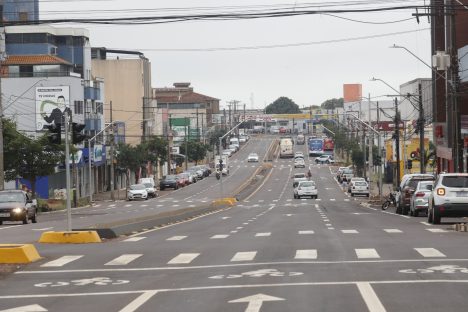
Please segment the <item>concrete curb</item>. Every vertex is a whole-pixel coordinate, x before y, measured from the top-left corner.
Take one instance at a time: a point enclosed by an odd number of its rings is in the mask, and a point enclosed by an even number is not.
[[[88,231],[82,231],[60,232],[56,232],[50,231],[42,233],[42,234],[38,242],[41,243],[69,244],[97,243],[100,243],[101,241],[100,237],[96,231],[92,231],[86,230]]]
[[[36,249],[34,245],[30,244],[0,244],[0,264],[21,264],[30,263],[39,260],[41,258]]]

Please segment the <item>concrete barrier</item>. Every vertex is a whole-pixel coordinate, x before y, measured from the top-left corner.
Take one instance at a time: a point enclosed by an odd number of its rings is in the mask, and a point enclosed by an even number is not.
[[[94,243],[100,243],[101,241],[100,237],[96,231],[86,231],[75,231],[57,232],[51,231],[42,233],[38,243],[48,243],[67,244],[71,244]]]
[[[30,244],[0,244],[0,264],[21,264],[30,263],[39,260],[41,258],[36,249],[34,245]]]

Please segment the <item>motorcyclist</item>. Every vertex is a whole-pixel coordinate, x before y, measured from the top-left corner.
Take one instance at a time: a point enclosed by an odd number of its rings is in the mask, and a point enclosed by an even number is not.
[[[309,180],[311,179],[312,175],[310,168],[307,173],[307,176]]]

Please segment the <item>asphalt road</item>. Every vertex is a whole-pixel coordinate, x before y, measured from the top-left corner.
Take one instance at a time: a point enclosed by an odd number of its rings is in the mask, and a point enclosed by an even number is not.
[[[275,311],[466,311],[468,284],[468,251],[465,247],[468,233],[452,232],[448,223],[436,226],[425,224],[426,218],[402,216],[367,205],[367,198],[352,198],[343,193],[335,180],[333,167],[311,164],[311,170],[319,190],[319,199],[293,199],[291,175],[305,169],[294,169],[290,159],[278,159],[259,190],[233,208],[175,225],[149,231],[99,244],[40,246],[44,259],[23,268],[0,281],[0,311],[25,306],[32,306],[29,311],[215,311],[239,312]],[[244,151],[265,149],[267,141],[257,140],[250,143]],[[240,176],[249,177],[250,167],[239,161],[240,166],[236,172]],[[215,188],[204,191],[203,196],[215,198],[219,189]],[[226,179],[226,188],[236,188]],[[295,146],[305,151],[306,146]]]

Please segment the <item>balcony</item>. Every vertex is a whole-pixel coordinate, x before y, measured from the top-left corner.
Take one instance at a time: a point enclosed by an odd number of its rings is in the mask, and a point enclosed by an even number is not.
[[[84,91],[84,95],[85,99],[90,100],[99,100],[101,99],[100,88],[85,86]]]

